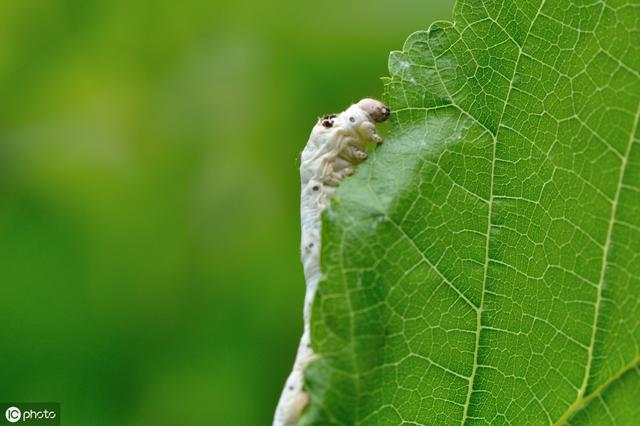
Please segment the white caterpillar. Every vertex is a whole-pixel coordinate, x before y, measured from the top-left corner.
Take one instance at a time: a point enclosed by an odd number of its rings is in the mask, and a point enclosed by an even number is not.
[[[303,374],[305,366],[315,357],[310,342],[310,318],[312,301],[320,278],[320,245],[321,213],[328,205],[337,187],[345,177],[353,174],[355,166],[367,158],[366,142],[382,143],[382,139],[377,133],[375,123],[383,122],[389,117],[390,111],[387,107],[377,100],[366,98],[339,114],[331,114],[320,118],[312,130],[309,140],[302,153],[300,170],[301,180],[301,255],[306,282],[306,290],[304,306],[304,329],[293,368],[287,380],[275,413],[274,426],[295,426],[309,399],[303,388]]]

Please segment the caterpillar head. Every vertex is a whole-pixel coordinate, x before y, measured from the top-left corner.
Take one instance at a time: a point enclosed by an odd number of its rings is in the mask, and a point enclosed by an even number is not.
[[[383,122],[387,120],[390,114],[390,109],[380,102],[374,99],[369,98],[365,98],[360,101],[357,104],[369,117],[372,121],[377,122]]]

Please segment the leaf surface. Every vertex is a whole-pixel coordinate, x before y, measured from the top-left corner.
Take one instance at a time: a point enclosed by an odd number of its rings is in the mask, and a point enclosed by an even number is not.
[[[452,22],[439,22],[410,36],[401,52],[391,53],[385,98],[393,113],[391,129],[384,145],[341,188],[323,218],[322,268],[326,278],[321,282],[312,307],[312,345],[320,357],[306,369],[306,386],[312,399],[300,424],[308,425],[555,424],[637,424],[640,412],[640,130],[638,125],[640,94],[640,4],[637,0],[577,1],[500,1],[458,0]]]

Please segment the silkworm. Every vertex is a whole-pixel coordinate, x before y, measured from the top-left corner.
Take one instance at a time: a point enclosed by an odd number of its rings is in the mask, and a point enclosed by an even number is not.
[[[306,291],[303,312],[304,328],[292,371],[287,380],[276,410],[273,426],[292,426],[296,424],[309,399],[303,388],[304,368],[315,357],[310,340],[310,322],[311,308],[316,289],[321,278],[320,257],[321,213],[329,205],[331,198],[344,178],[353,174],[356,166],[367,158],[367,142],[373,142],[379,144],[383,142],[376,129],[376,123],[383,122],[389,117],[390,111],[387,107],[377,100],[365,98],[338,114],[331,114],[320,117],[313,129],[301,156],[300,174],[301,180],[301,257],[306,283]]]

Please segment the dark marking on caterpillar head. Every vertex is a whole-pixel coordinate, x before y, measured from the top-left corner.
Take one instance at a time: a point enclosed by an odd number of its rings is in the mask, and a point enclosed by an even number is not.
[[[323,127],[328,128],[332,128],[334,123],[334,119],[335,119],[337,115],[335,114],[330,114],[324,116],[320,118],[320,121]]]
[[[314,185],[312,188],[312,190],[317,191],[320,189],[318,185]]]

